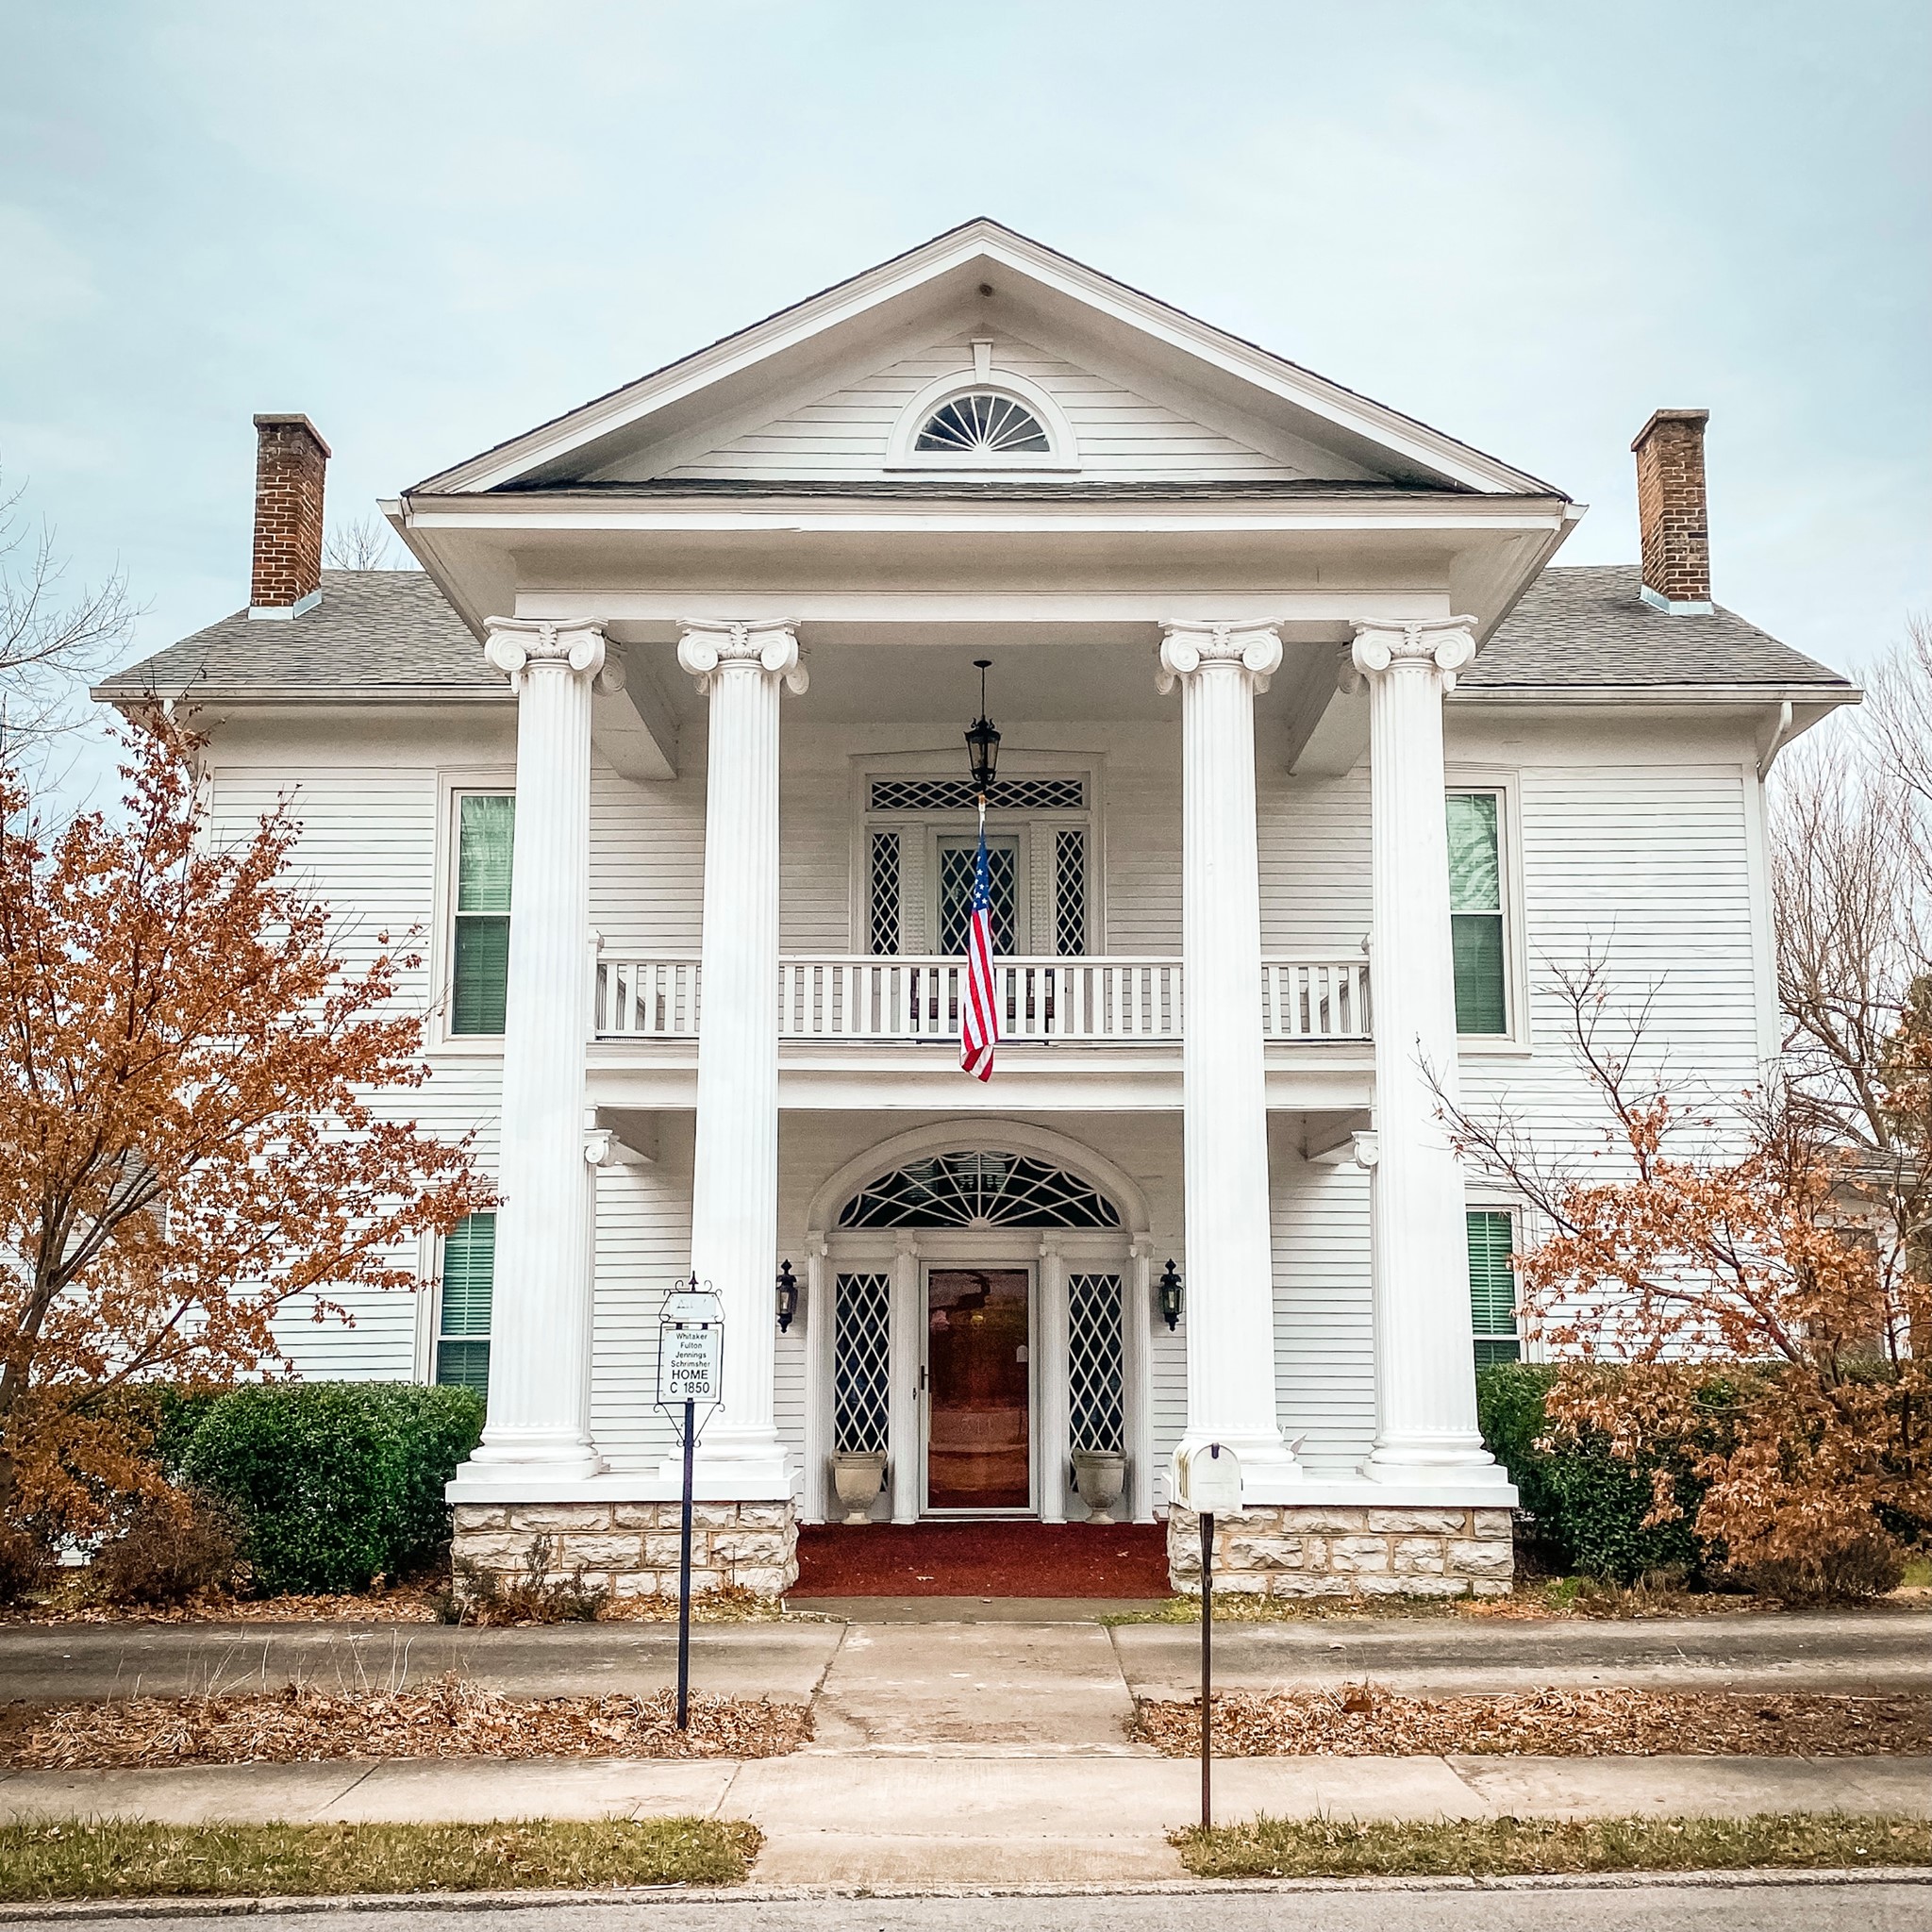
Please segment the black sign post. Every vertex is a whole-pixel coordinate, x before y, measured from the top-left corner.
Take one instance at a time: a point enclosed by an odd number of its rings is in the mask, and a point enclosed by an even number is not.
[[[1200,1515],[1202,1590],[1201,1642],[1201,1824],[1204,1831],[1211,1829],[1211,1732],[1212,1577],[1214,1517],[1210,1510]]]
[[[660,1317],[658,1407],[671,1416],[682,1448],[676,1727],[683,1731],[689,1724],[691,1586],[695,1444],[702,1428],[696,1418],[699,1403],[707,1405],[707,1416],[722,1400],[723,1318],[720,1299],[692,1276],[669,1295]]]

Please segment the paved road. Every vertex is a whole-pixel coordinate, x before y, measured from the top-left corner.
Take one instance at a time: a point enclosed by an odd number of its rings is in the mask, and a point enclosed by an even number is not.
[[[1927,1932],[1932,1926],[1932,1884],[1868,1879],[1822,1882],[1799,1875],[1783,1881],[1514,1881],[1499,1884],[1214,1889],[1082,1894],[823,1898],[671,1896],[646,1901],[512,1905],[500,1896],[449,1908],[419,1907],[404,1913],[375,1903],[361,1910],[306,1913],[291,1923],[306,1932],[366,1932],[385,1922],[413,1932],[475,1932],[485,1924],[521,1932],[1005,1932],[1023,1924],[1029,1932]],[[89,1918],[96,1932],[208,1932],[208,1916]]]

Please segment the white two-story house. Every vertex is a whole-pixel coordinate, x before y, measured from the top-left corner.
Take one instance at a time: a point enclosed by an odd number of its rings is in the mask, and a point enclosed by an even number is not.
[[[546,1528],[563,1559],[633,1591],[660,1583],[679,1473],[654,1384],[662,1297],[693,1273],[724,1298],[725,1397],[699,1447],[703,1579],[786,1587],[799,1522],[839,1521],[834,1457],[884,1458],[874,1518],[1083,1519],[1074,1452],[1124,1457],[1125,1513],[1158,1518],[1175,1445],[1213,1439],[1240,1454],[1245,1511],[1221,1557],[1229,1584],[1286,1591],[1505,1588],[1512,1491],[1476,1433],[1474,1367],[1520,1349],[1507,1259],[1516,1208],[1464,1175],[1441,1127],[1438,1091],[1507,1105],[1546,1138],[1593,1135],[1597,1118],[1566,1053],[1544,967],[1606,948],[1681,1069],[1735,1092],[1777,1046],[1761,779],[1778,747],[1853,690],[1710,601],[1700,411],[1660,410],[1637,437],[1642,563],[1570,569],[1552,562],[1583,509],[1553,485],[981,220],[429,477],[385,508],[420,572],[322,571],[324,441],[304,417],[261,417],[252,606],[104,685],[121,706],[175,698],[200,722],[216,826],[235,832],[292,793],[305,877],[341,912],[349,950],[416,928],[433,1077],[407,1111],[451,1132],[476,1128],[502,1198],[423,1257],[424,1294],[365,1298],[349,1328],[289,1319],[286,1346],[307,1374],[457,1379],[488,1388],[485,1439],[454,1484],[459,1551],[499,1560]],[[987,822],[1003,1038],[988,1082],[961,1071],[958,1033],[977,816],[964,735],[983,705],[998,758]]]

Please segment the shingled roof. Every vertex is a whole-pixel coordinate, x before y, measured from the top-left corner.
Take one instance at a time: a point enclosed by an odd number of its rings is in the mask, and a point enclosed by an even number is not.
[[[1849,691],[1850,681],[1766,634],[1722,606],[1707,615],[1668,614],[1642,600],[1641,568],[1631,565],[1552,566],[1531,586],[1458,682],[1469,692],[1572,688],[1817,687],[1824,691]]]
[[[509,694],[506,680],[488,665],[479,643],[425,574],[418,571],[330,571],[322,572],[322,601],[293,620],[255,620],[243,609],[108,677],[92,691],[97,699],[124,702],[186,696],[325,697],[352,692],[364,698]]]
[[[487,664],[478,642],[422,572],[327,572],[320,604],[292,621],[253,621],[242,610],[106,679],[94,696],[123,703],[155,697],[437,698],[508,697],[507,682]],[[1532,586],[1459,681],[1466,695],[1655,689],[1660,693],[1709,688],[1847,692],[1851,682],[1721,608],[1707,616],[1669,615],[1641,601],[1638,565],[1552,567]]]

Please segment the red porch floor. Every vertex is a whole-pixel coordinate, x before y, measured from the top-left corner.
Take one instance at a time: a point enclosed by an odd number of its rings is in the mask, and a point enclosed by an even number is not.
[[[1014,1596],[1055,1598],[1160,1599],[1171,1595],[1164,1524],[1046,1525],[1022,1520],[908,1524],[803,1525],[798,1534],[799,1582],[790,1593],[792,1597]]]

